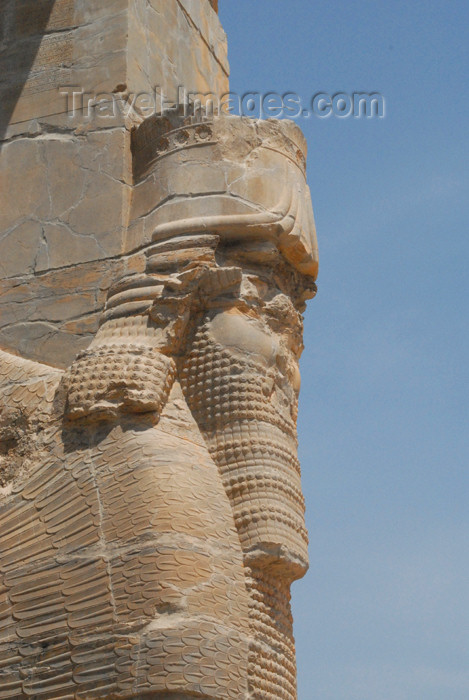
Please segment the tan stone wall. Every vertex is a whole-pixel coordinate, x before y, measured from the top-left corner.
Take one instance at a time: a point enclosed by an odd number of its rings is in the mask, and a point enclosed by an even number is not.
[[[0,89],[0,320],[0,347],[21,353],[27,357],[65,367],[90,340],[105,292],[104,267],[97,262],[127,253],[125,234],[131,200],[130,123],[122,116],[106,121],[79,114],[74,120],[66,112],[66,96],[59,94],[59,87],[74,86],[93,95],[118,91],[124,96],[159,87],[168,100],[176,100],[178,86],[200,92],[228,90],[228,70],[225,34],[208,0],[53,0],[6,0],[1,19],[1,34],[4,50],[0,58],[0,71],[4,79]],[[138,247],[139,241],[134,239],[131,246]]]
[[[206,0],[180,0],[168,2],[168,0],[130,0],[129,27],[128,73],[129,85],[132,91],[147,90],[155,85],[161,86],[169,100],[176,100],[178,86],[184,86],[187,90],[205,92],[214,91],[219,94],[228,91],[228,70],[226,37],[215,15]]]
[[[178,85],[194,91],[214,90],[220,93],[228,89],[228,67],[225,35],[207,0],[102,0],[98,3],[93,0],[4,0],[2,6],[1,33],[5,48],[0,63],[3,80],[0,89],[0,122],[4,131],[7,124],[14,125],[33,119],[64,114],[66,102],[57,89],[62,86],[77,86],[92,94],[110,92],[124,84],[131,93],[158,87],[171,99],[176,99]],[[11,129],[7,133],[29,132],[29,124]]]

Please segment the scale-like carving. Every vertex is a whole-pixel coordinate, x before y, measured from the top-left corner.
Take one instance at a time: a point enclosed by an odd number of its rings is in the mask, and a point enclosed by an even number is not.
[[[58,406],[36,449],[31,451],[31,468],[16,475],[0,507],[0,659],[0,698],[86,699],[91,698],[131,698],[151,693],[185,692],[201,697],[239,698],[247,695],[247,601],[240,550],[229,505],[215,467],[175,385],[156,426],[153,411],[135,420],[108,418],[91,424],[89,415],[70,424],[63,422],[63,404],[59,372],[54,379]],[[36,365],[36,371],[47,377],[46,369]],[[15,359],[5,356],[8,363],[15,365]]]
[[[130,227],[141,225],[150,232],[142,253],[146,268],[113,281],[98,331],[87,349],[63,372],[0,353],[0,374],[5,396],[2,431],[10,430],[1,473],[0,530],[0,700],[172,697],[292,700],[296,697],[295,656],[290,607],[290,584],[307,570],[307,538],[297,450],[296,423],[304,301],[314,296],[317,255],[311,207],[304,172],[304,142],[295,124],[257,123],[233,117],[199,121],[176,116],[145,122],[133,134],[135,188]],[[194,193],[189,186],[202,179],[211,167],[211,191]],[[172,190],[178,170],[191,161],[190,175]],[[160,193],[165,182],[172,194]],[[145,213],[145,199],[153,203]]]

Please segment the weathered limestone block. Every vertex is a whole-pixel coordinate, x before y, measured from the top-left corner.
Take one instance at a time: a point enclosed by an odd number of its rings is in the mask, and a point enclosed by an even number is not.
[[[297,401],[300,384],[298,361],[302,351],[302,312],[315,291],[317,250],[311,204],[305,177],[305,144],[295,124],[272,121],[258,123],[237,117],[185,118],[176,113],[144,122],[131,133],[133,184],[126,249],[139,248],[135,254],[115,260],[101,288],[107,299],[93,338],[64,372],[3,353],[0,358],[5,397],[2,429],[6,437],[0,508],[0,665],[0,698],[94,698],[183,697],[293,700],[296,696],[295,654],[290,607],[290,584],[306,572],[308,560],[296,432]]]
[[[0,87],[0,140],[9,123],[9,133],[28,133],[29,120],[45,119],[48,123],[56,123],[52,118],[65,113],[66,103],[58,88],[73,86],[91,95],[118,92],[133,94],[159,87],[169,100],[176,100],[178,87],[183,86],[189,91],[216,91],[218,95],[228,90],[228,68],[225,36],[208,0],[104,0],[97,3],[93,0],[3,0],[0,35],[4,49],[1,56],[2,80]],[[22,129],[12,127],[23,123]]]
[[[43,0],[3,0],[0,15],[0,303],[14,286],[16,299],[0,312],[0,345],[36,361],[48,356],[57,365],[66,368],[78,350],[86,346],[95,327],[91,315],[102,310],[104,299],[97,284],[89,297],[87,280],[95,275],[97,261],[114,259],[133,252],[127,246],[127,231],[133,176],[129,145],[131,127],[139,118],[139,93],[151,96],[154,111],[162,109],[162,99],[177,101],[179,85],[192,92],[213,91],[220,95],[229,89],[225,34],[208,0]],[[57,294],[67,269],[75,279],[77,294],[88,302],[72,316],[63,304],[64,316],[58,319],[56,304],[50,314],[49,293],[51,280]],[[36,288],[35,319],[31,318],[29,286]],[[87,106],[95,97],[109,106],[107,111]],[[84,287],[75,276],[76,268],[84,277]],[[72,100],[72,91],[86,95]]]

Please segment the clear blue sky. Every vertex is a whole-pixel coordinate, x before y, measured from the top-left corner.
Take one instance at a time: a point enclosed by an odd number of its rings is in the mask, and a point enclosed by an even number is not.
[[[385,0],[220,0],[220,16],[228,35],[233,91],[295,91],[306,98],[318,92],[378,91],[386,97],[387,115],[381,120],[300,119],[309,144],[309,175],[320,245],[319,293],[307,310],[299,434],[312,568],[306,578],[293,586],[300,700],[469,700],[468,397],[468,142],[469,92],[467,87],[469,4],[466,0]]]

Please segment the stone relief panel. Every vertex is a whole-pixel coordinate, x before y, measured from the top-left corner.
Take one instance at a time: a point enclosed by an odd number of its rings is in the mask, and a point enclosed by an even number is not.
[[[132,193],[125,245],[139,263],[131,265],[125,256],[111,268],[104,309],[89,342],[63,370],[0,353],[0,379],[5,397],[0,422],[4,444],[0,474],[0,699],[33,697],[51,699],[183,697],[289,700],[296,698],[295,654],[290,606],[290,584],[306,572],[308,560],[296,430],[303,314],[307,299],[314,297],[318,260],[312,208],[305,176],[306,147],[300,131],[292,122],[256,122],[236,117],[185,117],[175,114],[143,121],[131,133]]]

